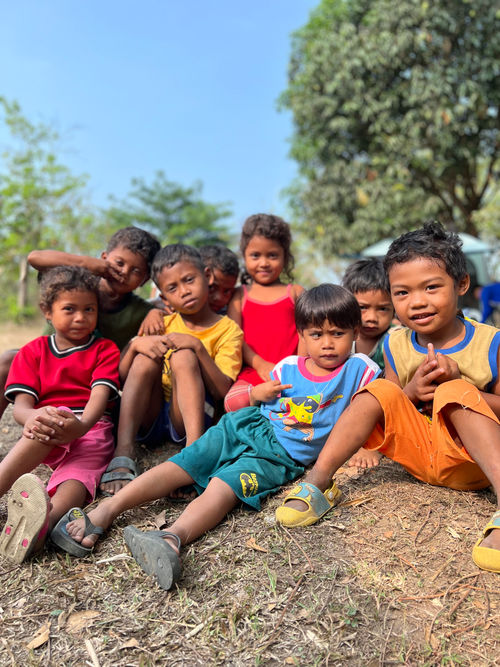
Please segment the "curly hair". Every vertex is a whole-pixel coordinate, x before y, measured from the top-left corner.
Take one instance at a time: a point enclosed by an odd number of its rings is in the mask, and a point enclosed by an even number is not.
[[[243,256],[248,245],[252,237],[257,236],[261,236],[279,243],[284,252],[284,271],[291,282],[293,279],[292,273],[294,265],[294,257],[291,251],[291,233],[289,224],[280,217],[275,215],[259,213],[249,216],[243,225],[240,243],[240,251]],[[241,278],[242,283],[247,283],[249,280],[249,274],[244,269]]]
[[[95,294],[99,302],[99,296],[98,287],[100,278],[84,268],[77,266],[56,266],[42,273],[40,283],[40,307],[45,311],[51,310],[53,304],[62,292],[79,291],[87,291]]]
[[[218,269],[223,273],[232,276],[237,277],[239,273],[239,268],[238,259],[234,252],[225,246],[220,244],[213,244],[200,247],[199,250],[204,266],[213,269]]]
[[[144,230],[134,226],[130,226],[121,229],[114,233],[110,238],[107,245],[106,252],[110,252],[116,248],[121,246],[134,253],[142,256],[146,262],[149,271],[152,262],[156,254],[160,249],[160,244],[156,237]]]
[[[462,250],[462,242],[459,236],[452,232],[447,232],[439,222],[430,221],[425,223],[422,228],[405,233],[392,242],[384,259],[384,268],[388,274],[393,265],[402,263],[421,258],[428,258],[442,264],[457,285],[467,274],[466,258]]]

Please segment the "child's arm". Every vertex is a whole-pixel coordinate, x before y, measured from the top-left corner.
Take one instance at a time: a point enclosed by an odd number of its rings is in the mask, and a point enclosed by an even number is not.
[[[293,385],[289,384],[281,384],[280,380],[274,379],[252,387],[250,394],[250,404],[253,406],[263,402],[271,402],[275,400],[284,389],[292,388]]]
[[[96,275],[105,277],[108,272],[107,264],[105,260],[82,255],[76,255],[64,252],[53,250],[34,250],[29,253],[28,258],[29,264],[38,271],[42,271],[57,266],[79,266],[87,269]]]
[[[237,287],[232,298],[228,305],[228,309],[227,312],[228,316],[236,322],[241,329],[241,319],[242,305],[243,291],[241,287]]]
[[[200,367],[204,383],[209,393],[216,399],[220,399],[224,397],[232,384],[233,380],[222,372],[199,339],[189,334],[177,333],[169,333],[165,337],[168,341],[168,346],[173,349],[191,349],[196,354]]]
[[[161,335],[165,333],[165,327],[164,320],[166,313],[165,311],[155,307],[154,309],[150,310],[142,322],[138,331],[138,336],[142,336]]]
[[[41,271],[58,266],[79,266],[87,269],[92,273],[96,275],[107,279],[111,279],[119,283],[124,282],[124,278],[120,274],[108,261],[101,258],[94,258],[89,256],[72,254],[54,250],[34,250],[28,254],[28,261],[32,267],[39,271]]]

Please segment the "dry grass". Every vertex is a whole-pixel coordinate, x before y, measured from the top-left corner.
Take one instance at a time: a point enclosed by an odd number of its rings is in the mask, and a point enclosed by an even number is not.
[[[165,509],[168,520],[176,517],[183,507],[165,500],[130,512],[120,518],[91,558],[78,561],[48,548],[45,554],[20,567],[0,561],[0,606],[2,611],[0,655],[1,665],[100,665],[215,664],[241,665],[278,664],[305,665],[465,664],[498,665],[500,581],[497,575],[478,572],[469,556],[478,532],[492,513],[493,495],[489,492],[467,494],[431,487],[415,482],[398,466],[386,460],[381,466],[367,473],[340,472],[339,481],[345,493],[345,503],[316,526],[289,532],[274,525],[274,511],[281,498],[271,498],[260,514],[238,509],[218,528],[183,551],[183,576],[176,590],[166,593],[148,579],[126,552],[121,529],[130,522],[145,528],[153,526],[155,515]],[[3,447],[15,441],[18,430],[7,413],[1,427]],[[144,452],[145,463],[150,466],[167,452]],[[41,646],[29,650],[26,645],[40,634]],[[5,499],[0,503],[0,520],[6,520]]]
[[[0,559],[0,665],[99,665],[103,666],[154,665],[462,665],[497,666],[500,653],[500,577],[476,569],[469,555],[479,532],[493,511],[492,492],[462,493],[418,484],[397,465],[385,459],[379,467],[363,474],[344,469],[337,478],[345,496],[344,503],[316,526],[289,532],[275,525],[273,512],[282,499],[273,496],[260,513],[237,509],[221,526],[183,551],[183,575],[176,589],[165,593],[143,573],[127,553],[121,532],[129,522],[144,528],[152,527],[155,515],[164,509],[169,520],[180,514],[183,506],[164,500],[128,513],[119,519],[89,559],[78,561],[48,547],[44,555],[18,567]],[[0,425],[0,454],[13,444],[20,433],[8,411]],[[148,467],[173,451],[144,452],[143,461]],[[0,503],[0,522],[6,519],[5,498]],[[28,644],[38,637],[39,647],[29,649]]]

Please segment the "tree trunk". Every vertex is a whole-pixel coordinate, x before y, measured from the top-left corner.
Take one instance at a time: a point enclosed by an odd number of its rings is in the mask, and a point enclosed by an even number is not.
[[[18,291],[17,300],[17,305],[19,310],[22,311],[26,308],[27,304],[27,288],[28,268],[28,264],[27,257],[23,256],[21,259],[19,273]]]

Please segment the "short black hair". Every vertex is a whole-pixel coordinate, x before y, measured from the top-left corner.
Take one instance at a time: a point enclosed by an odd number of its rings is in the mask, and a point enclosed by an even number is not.
[[[146,262],[149,272],[153,259],[161,247],[159,241],[150,233],[140,228],[133,226],[129,226],[119,230],[112,235],[108,242],[106,250],[108,253],[120,246],[124,247],[134,253],[139,254],[143,257]]]
[[[438,221],[428,221],[419,229],[405,233],[392,242],[384,260],[384,267],[388,274],[393,265],[400,264],[419,258],[428,258],[442,264],[444,268],[457,285],[467,274],[467,270],[465,254],[462,250],[462,242],[459,236],[452,232],[448,232]]]
[[[295,319],[297,331],[301,332],[310,327],[322,326],[325,320],[342,329],[352,329],[361,326],[361,311],[357,301],[351,292],[339,285],[325,283],[303,292],[296,301],[295,308]]]
[[[239,275],[239,266],[238,259],[235,253],[225,246],[220,244],[201,246],[199,250],[204,266],[213,269],[218,269],[225,274],[236,277]]]
[[[69,291],[87,291],[95,294],[99,301],[99,293],[98,288],[100,278],[92,273],[88,269],[77,266],[56,266],[41,273],[40,286],[40,307],[44,310],[50,310],[53,304],[57,299],[61,292]]]
[[[371,258],[357,260],[348,266],[344,274],[341,284],[353,294],[380,290],[390,294],[390,288],[388,278],[383,263],[380,259]]]
[[[152,278],[156,285],[159,276],[164,268],[169,268],[182,261],[186,261],[190,263],[203,273],[204,271],[204,265],[199,251],[194,247],[178,243],[165,246],[159,250],[156,254],[152,264],[151,271]]]

